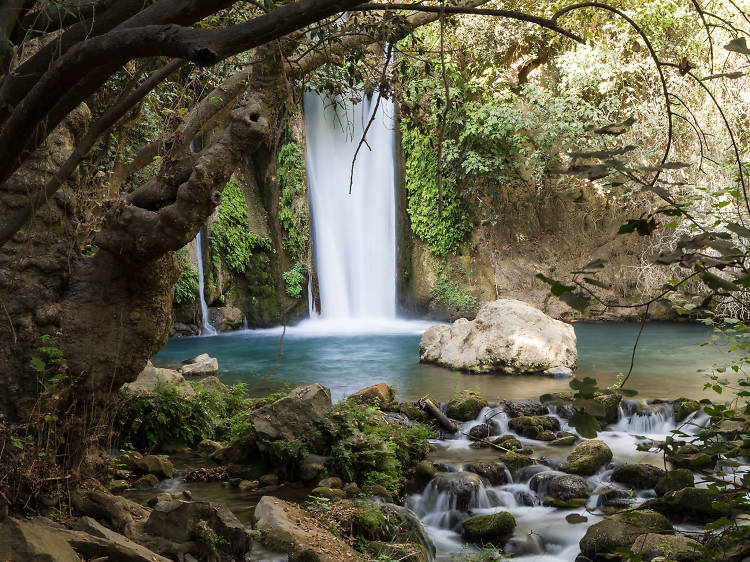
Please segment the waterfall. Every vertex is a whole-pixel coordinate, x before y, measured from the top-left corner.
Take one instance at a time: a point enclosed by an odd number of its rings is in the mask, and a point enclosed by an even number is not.
[[[393,102],[383,98],[356,159],[351,194],[349,188],[351,164],[357,146],[376,106],[376,96],[363,96],[362,101],[354,104],[340,98],[333,100],[309,91],[304,97],[305,126],[307,147],[306,159],[311,209],[314,252],[321,302],[321,316],[328,319],[396,318],[396,249],[395,202],[396,184],[395,161],[395,123]]]
[[[196,237],[196,249],[198,265],[198,291],[200,300],[202,319],[202,335],[216,335],[216,330],[211,324],[208,315],[208,309],[204,293],[204,275],[203,256],[202,231],[199,231]]]

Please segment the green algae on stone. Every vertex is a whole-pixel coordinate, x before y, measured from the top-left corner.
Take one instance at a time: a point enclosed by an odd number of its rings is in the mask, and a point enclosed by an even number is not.
[[[491,543],[502,547],[512,536],[516,525],[515,519],[512,514],[505,512],[492,513],[493,514],[470,517],[463,521],[463,535],[466,540],[482,544]]]
[[[612,460],[613,455],[607,444],[599,440],[589,440],[582,442],[576,446],[567,458],[568,464],[566,472],[583,476],[589,476],[594,474],[600,469]]]
[[[488,401],[473,391],[464,390],[455,397],[448,403],[446,413],[448,417],[461,421],[470,421],[476,419],[483,408],[488,406]]]

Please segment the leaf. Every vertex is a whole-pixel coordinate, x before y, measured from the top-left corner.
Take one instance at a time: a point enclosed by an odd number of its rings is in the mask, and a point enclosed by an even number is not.
[[[33,357],[30,361],[30,367],[36,371],[42,373],[46,370],[46,362],[38,357]]]
[[[601,259],[597,259],[595,260],[590,262],[583,267],[584,270],[595,269],[600,269],[604,268],[607,262],[607,260]]]
[[[601,427],[597,419],[591,415],[586,413],[576,412],[569,420],[569,425],[575,428],[578,433],[583,437],[588,438],[595,438],[601,429]]]
[[[578,524],[585,523],[588,521],[587,517],[581,515],[576,513],[571,513],[566,516],[566,521],[570,524]]]
[[[748,48],[745,37],[739,37],[734,39],[724,46],[725,49],[732,52],[736,52],[742,54],[750,55],[750,48]]]
[[[726,227],[729,231],[733,232],[738,235],[746,238],[750,238],[750,229],[744,226],[733,222],[729,222],[731,223],[727,223]]]
[[[589,377],[585,377],[584,379],[574,378],[569,382],[569,386],[573,389],[578,391],[582,394],[587,395],[591,395],[598,390],[596,379]]]
[[[715,291],[739,291],[740,287],[729,281],[707,271],[700,274],[700,278],[709,288]]]
[[[599,402],[592,399],[588,399],[578,398],[573,401],[573,406],[578,410],[594,416],[603,416],[606,414],[606,410],[604,406]]]

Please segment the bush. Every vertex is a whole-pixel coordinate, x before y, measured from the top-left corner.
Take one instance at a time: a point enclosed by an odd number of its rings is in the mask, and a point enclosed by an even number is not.
[[[187,257],[187,252],[186,248],[181,248],[176,252],[181,272],[175,287],[174,302],[178,304],[195,302],[198,295],[199,286],[198,281],[198,273],[193,267]]]
[[[303,263],[297,262],[291,270],[283,273],[283,277],[285,284],[285,289],[288,296],[298,299],[302,297],[302,292],[305,281],[306,267]]]
[[[289,142],[282,145],[279,152],[277,164],[277,173],[280,189],[278,217],[284,232],[282,246],[294,258],[299,258],[306,248],[310,238],[310,231],[305,203],[306,196],[305,162],[302,148],[297,142]]]

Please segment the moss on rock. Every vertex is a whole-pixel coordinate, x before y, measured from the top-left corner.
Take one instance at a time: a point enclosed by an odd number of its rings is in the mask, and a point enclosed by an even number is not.
[[[461,421],[468,421],[476,419],[483,408],[488,406],[488,402],[483,397],[472,391],[464,390],[455,397],[448,403],[446,413],[449,417]]]
[[[656,512],[648,510],[637,510],[637,511],[620,514],[604,520],[589,527],[579,544],[582,554],[593,561],[601,561],[608,560],[607,554],[613,553],[619,548],[630,548],[639,536],[648,533],[667,533],[672,531],[672,527],[667,518]]]
[[[558,419],[550,416],[520,416],[510,420],[509,424],[509,428],[522,436],[534,439],[549,441],[554,440],[555,436],[554,432],[560,430],[560,424]]]
[[[677,421],[682,421],[690,414],[700,409],[700,405],[699,402],[693,399],[685,398],[678,398],[674,403],[674,408]]]
[[[612,460],[613,455],[607,444],[599,440],[589,440],[581,443],[575,447],[567,459],[568,463],[567,472],[584,476],[589,476],[594,474],[600,469]]]
[[[515,519],[512,514],[505,512],[492,513],[493,514],[470,517],[463,521],[462,525],[464,538],[469,541],[484,544],[494,544],[501,547],[512,537],[516,524]]]
[[[686,487],[693,486],[694,482],[694,474],[688,469],[683,468],[674,470],[668,472],[655,484],[654,488],[657,495],[663,495],[671,491],[676,491]]]

